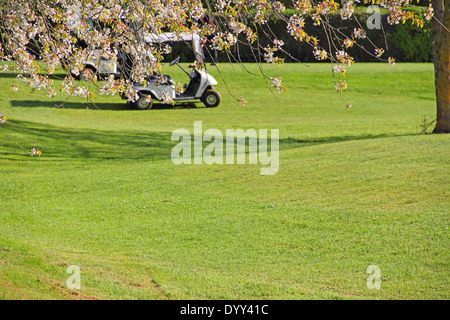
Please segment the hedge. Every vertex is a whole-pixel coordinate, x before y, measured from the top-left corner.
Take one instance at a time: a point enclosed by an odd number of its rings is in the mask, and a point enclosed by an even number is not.
[[[365,26],[367,20],[371,14],[363,13],[354,14],[366,31],[369,40],[378,47],[386,49],[382,58],[387,59],[389,56],[395,58],[397,62],[432,62],[430,22],[426,22],[422,29],[408,22],[392,26],[387,21],[388,14],[381,14],[381,29],[367,29]],[[312,62],[317,61],[314,57],[313,53],[313,49],[310,45],[298,42],[289,35],[286,30],[286,24],[280,20],[270,19],[265,27],[263,25],[264,30],[268,31],[270,29],[278,38],[284,42],[283,49],[290,54],[293,58],[279,52],[278,56],[286,59],[287,62],[292,61]],[[354,28],[360,28],[355,19],[342,21],[339,15],[330,16],[330,24],[337,28],[347,35],[351,35]],[[320,43],[324,48],[328,47],[326,36],[322,28],[314,27],[311,21],[308,21],[305,26],[305,31],[310,35],[317,37]],[[232,49],[232,52],[236,57],[238,53],[242,62],[254,62],[255,58],[249,46],[241,43],[239,46]],[[349,54],[357,61],[362,62],[380,61],[355,45],[348,49]],[[375,49],[367,39],[357,41],[367,50],[374,55]],[[259,32],[259,41],[262,46],[272,43],[263,32]],[[219,53],[219,61],[228,61],[229,57],[224,53]],[[246,39],[242,39],[244,43]]]

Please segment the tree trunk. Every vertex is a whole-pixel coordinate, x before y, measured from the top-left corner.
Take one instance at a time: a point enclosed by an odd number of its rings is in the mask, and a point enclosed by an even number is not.
[[[450,0],[432,0],[435,16],[431,22],[431,32],[432,42],[433,60],[435,72],[435,81],[436,95],[437,111],[436,126],[433,132],[436,133],[450,133],[450,34],[449,30],[450,26]]]

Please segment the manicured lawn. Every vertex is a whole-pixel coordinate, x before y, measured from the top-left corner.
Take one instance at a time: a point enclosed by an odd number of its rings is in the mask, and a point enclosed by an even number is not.
[[[268,89],[262,77],[249,74],[237,65],[220,64],[221,77],[214,67],[209,70],[219,81],[222,103],[218,108],[208,109],[201,104],[173,108],[157,105],[153,110],[139,111],[129,107],[118,97],[97,97],[95,106],[88,107],[82,98],[70,98],[62,108],[54,108],[65,100],[65,95],[50,99],[42,92],[31,93],[27,87],[15,92],[10,88],[14,75],[0,73],[0,110],[9,118],[0,133],[0,299],[449,299],[449,293],[449,141],[448,135],[420,135],[423,117],[435,117],[433,64],[355,64],[347,74],[349,88],[344,94],[352,108],[347,111],[335,90],[330,66],[326,64],[264,66],[267,76],[282,76],[288,92],[280,94]],[[263,176],[259,174],[260,164],[174,165],[170,158],[172,147],[171,134],[177,128],[187,128],[192,134],[194,122],[202,120],[204,130],[215,128],[225,133],[226,129],[280,129],[280,166],[277,175]],[[69,265],[81,267],[81,290],[70,290],[66,285]],[[381,274],[381,289],[368,289],[366,269],[371,265],[379,266]],[[6,131],[21,146],[41,149],[42,157],[35,157],[14,145],[2,131]],[[188,79],[178,68],[165,66],[164,71],[183,84]],[[242,106],[231,97],[228,91],[238,98],[242,96],[248,100],[248,106]],[[250,64],[245,67],[258,75],[257,65]]]

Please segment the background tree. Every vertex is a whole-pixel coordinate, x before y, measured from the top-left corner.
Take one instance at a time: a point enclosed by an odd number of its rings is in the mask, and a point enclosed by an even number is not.
[[[330,61],[335,81],[335,88],[340,94],[348,87],[344,77],[347,70],[355,61],[349,53],[349,48],[358,46],[368,54],[394,65],[395,57],[384,57],[386,48],[373,44],[367,36],[364,24],[356,20],[359,26],[347,33],[332,24],[330,17],[338,15],[343,22],[355,19],[354,12],[357,7],[375,4],[389,11],[388,20],[389,24],[411,23],[421,28],[426,20],[432,19],[433,62],[435,67],[437,115],[435,132],[450,132],[449,109],[449,11],[448,0],[434,0],[420,13],[408,10],[413,3],[409,0],[344,0],[340,3],[330,0],[285,0],[281,1],[261,0],[221,0],[215,1],[179,0],[48,0],[38,1],[17,0],[4,2],[0,7],[0,29],[1,33],[0,54],[0,71],[16,72],[18,83],[12,86],[17,91],[22,82],[37,90],[46,90],[51,98],[60,91],[94,100],[93,86],[99,94],[112,95],[119,93],[132,101],[137,97],[131,86],[135,82],[144,82],[147,75],[161,72],[161,62],[171,49],[168,45],[146,43],[143,39],[149,33],[174,32],[195,32],[210,40],[205,47],[206,51],[214,49],[224,52],[231,61],[240,61],[233,48],[244,45],[250,47],[255,61],[270,64],[284,63],[279,53],[290,54],[283,48],[284,44],[266,22],[269,17],[274,17],[285,23],[285,33],[302,44],[307,44],[318,61]],[[133,63],[128,67],[129,75],[120,79],[108,78],[102,81],[92,74],[89,82],[81,82],[76,79],[84,69],[86,63],[95,53],[114,62],[119,62],[118,57],[125,56]],[[62,65],[67,72],[60,89],[54,86],[55,70]],[[284,90],[281,77],[271,79],[263,74],[268,84],[278,90]],[[198,22],[204,14],[214,14],[214,25],[206,24],[199,26]],[[319,32],[325,33],[326,41],[320,43],[317,36]],[[259,37],[263,33],[271,43],[261,43]],[[312,25],[314,32],[306,32],[306,25]],[[351,107],[342,95],[346,109]],[[242,97],[239,102],[247,103]]]

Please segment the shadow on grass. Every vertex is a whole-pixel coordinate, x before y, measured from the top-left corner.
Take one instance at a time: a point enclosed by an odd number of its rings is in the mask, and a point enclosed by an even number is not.
[[[86,129],[68,128],[64,128],[43,124],[37,124],[32,122],[12,120],[4,127],[17,143],[21,144],[24,148],[31,148],[35,147],[41,150],[44,158],[54,160],[72,158],[99,160],[121,160],[134,159],[157,160],[170,160],[171,150],[175,143],[171,141],[171,133],[165,133],[147,132],[143,133],[128,131],[109,131]],[[13,142],[9,143],[1,143],[10,146],[12,153],[7,155],[17,160],[17,148]],[[28,157],[28,154],[25,150],[22,154]]]
[[[12,107],[27,107],[31,108],[38,107],[57,108],[80,109],[87,109],[87,108],[95,110],[95,109],[106,110],[125,110],[130,109],[130,106],[125,103],[96,103],[95,105],[91,103],[68,102],[60,101],[52,101],[30,100],[11,100],[10,102]]]
[[[27,107],[32,108],[37,107],[58,108],[79,109],[104,110],[128,111],[133,110],[142,112],[155,110],[170,109],[188,109],[197,108],[201,106],[204,107],[203,104],[197,104],[192,102],[178,103],[174,105],[168,104],[158,103],[154,103],[151,110],[139,110],[135,108],[124,100],[123,99],[123,103],[99,103],[75,102],[53,101],[27,100],[11,100],[10,102],[12,107]]]
[[[342,142],[364,140],[369,140],[386,138],[406,136],[413,136],[418,134],[390,134],[387,133],[383,134],[366,134],[354,135],[334,136],[330,136],[318,138],[301,139],[289,138],[284,139],[280,139],[280,150],[285,149],[290,149],[315,145],[325,144],[329,144]]]
[[[12,73],[2,73],[4,72],[0,73],[0,78],[5,79],[11,79],[16,78],[18,74]]]
[[[7,79],[11,79],[18,78],[16,77],[20,74],[22,74],[26,77],[30,76],[29,75],[17,72],[16,73],[8,72],[3,72],[1,73],[0,74],[0,78]],[[49,77],[50,79],[55,80],[64,80],[67,75],[66,73],[55,73],[51,75],[49,75]],[[40,75],[45,75],[42,73],[40,73]]]
[[[154,132],[112,131],[70,128],[63,128],[49,125],[17,120],[12,120],[4,127],[15,140],[26,148],[31,148],[35,147],[41,150],[45,159],[56,160],[60,159],[113,160],[165,160],[170,161],[172,148],[179,142],[171,141],[172,132]],[[336,136],[306,139],[280,139],[279,150],[286,150],[306,147],[314,145],[328,144],[342,142],[360,140],[368,140],[400,136],[405,135],[383,134],[360,134],[362,135]],[[12,143],[6,142],[2,145],[10,146],[8,153],[0,154],[0,158],[20,159],[20,153],[24,158],[30,155],[25,151],[21,151]],[[269,138],[268,145],[270,151],[271,144]],[[224,141],[223,149],[225,152],[226,146]],[[210,143],[205,142],[204,147]],[[248,141],[246,141],[247,148],[248,150]]]

